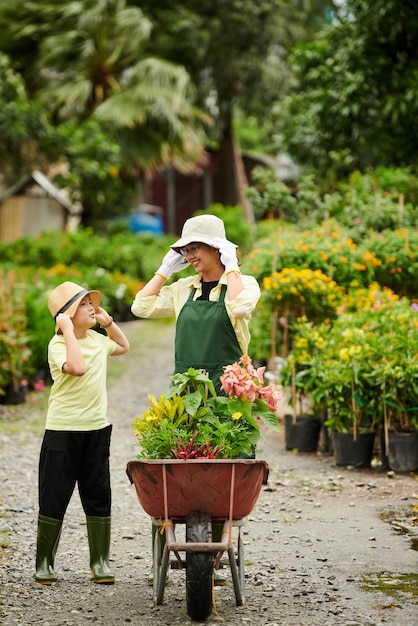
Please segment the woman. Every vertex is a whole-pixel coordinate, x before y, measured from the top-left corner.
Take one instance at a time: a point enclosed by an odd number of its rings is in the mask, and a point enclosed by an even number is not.
[[[185,222],[180,239],[172,245],[154,276],[136,296],[131,309],[136,317],[149,318],[176,317],[175,351],[175,373],[183,373],[191,367],[205,370],[213,382],[217,393],[221,391],[220,377],[224,372],[223,367],[238,361],[241,356],[247,353],[250,337],[248,325],[260,295],[259,285],[254,277],[240,274],[235,244],[227,240],[223,221],[214,215],[201,215],[189,219]],[[191,264],[198,275],[179,279],[171,285],[164,285],[172,275]],[[214,572],[215,585],[226,585],[226,578],[218,570]],[[213,541],[220,540],[222,526],[213,525]],[[153,584],[153,573],[152,568],[148,578],[148,584]]]
[[[240,274],[235,244],[227,240],[223,221],[214,215],[201,215],[189,219],[185,222],[180,239],[172,245],[154,276],[136,296],[131,308],[133,315],[144,318],[176,317],[175,352],[175,373],[185,372],[189,367],[206,370],[219,394],[221,385],[219,378],[223,373],[223,366],[234,363],[247,351],[250,338],[248,325],[260,295],[260,289],[254,277]],[[165,284],[172,275],[191,264],[198,275],[179,279],[171,285]]]

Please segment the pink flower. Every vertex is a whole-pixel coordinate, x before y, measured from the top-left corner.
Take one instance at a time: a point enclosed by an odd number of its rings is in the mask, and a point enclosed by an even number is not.
[[[44,390],[45,388],[45,384],[44,380],[41,379],[37,381],[36,382],[34,385],[34,389],[35,391],[40,392]]]
[[[273,413],[277,409],[278,403],[282,397],[282,393],[271,385],[259,389],[259,396],[267,405]]]
[[[278,403],[281,397],[281,392],[273,388],[271,385],[264,387],[264,380],[263,376],[266,368],[263,366],[256,369],[252,364],[251,358],[247,355],[243,355],[238,362],[224,367],[224,373],[220,378],[223,390],[227,393],[229,397],[235,397],[241,400],[248,400],[251,404],[258,398],[264,401],[271,411],[275,411]]]

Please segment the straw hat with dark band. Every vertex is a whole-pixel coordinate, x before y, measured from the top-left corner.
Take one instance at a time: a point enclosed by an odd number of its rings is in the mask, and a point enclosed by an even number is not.
[[[48,300],[48,308],[55,321],[57,317],[60,313],[65,313],[72,317],[73,317],[83,297],[89,294],[91,299],[92,305],[96,311],[101,301],[101,293],[96,290],[89,291],[81,286],[69,281],[66,281],[54,289],[50,294]],[[56,324],[56,331],[58,330],[58,326]]]

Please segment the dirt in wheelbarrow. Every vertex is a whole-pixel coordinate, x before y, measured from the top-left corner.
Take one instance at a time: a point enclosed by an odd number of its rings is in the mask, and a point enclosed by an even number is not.
[[[269,479],[243,529],[245,561],[245,594],[243,606],[237,606],[229,568],[225,567],[228,585],[214,588],[212,614],[206,621],[207,625],[226,624],[255,626],[418,625],[418,535],[416,506],[418,489],[417,477],[391,473],[378,466],[361,470],[337,467],[330,452],[301,454],[285,451],[283,431],[278,434],[264,431],[264,438],[257,451],[257,457],[267,461],[270,469]],[[154,605],[152,589],[146,584],[151,562],[151,526],[126,475],[126,464],[138,454],[131,424],[148,404],[147,393],[158,396],[167,389],[173,364],[173,324],[140,320],[124,324],[132,346],[128,354],[109,362],[109,419],[114,425],[111,452],[111,470],[113,499],[111,561],[116,577],[115,585],[99,585],[91,581],[86,527],[78,495],[75,491],[66,516],[55,562],[58,581],[54,586],[41,586],[33,581],[37,514],[37,462],[42,435],[45,401],[30,395],[25,404],[12,407],[0,405],[0,457],[1,479],[0,506],[1,552],[0,623],[6,626],[74,626],[91,623],[107,626],[133,624],[138,626],[192,624],[186,609],[185,571],[171,570],[162,605]]]

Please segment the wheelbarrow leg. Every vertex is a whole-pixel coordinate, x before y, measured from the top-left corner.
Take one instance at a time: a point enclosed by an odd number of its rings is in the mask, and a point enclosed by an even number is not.
[[[238,570],[237,565],[235,552],[233,547],[230,547],[228,550],[229,563],[233,582],[234,590],[236,601],[236,606],[243,606],[244,602],[243,595],[243,589],[241,586],[241,577]]]
[[[164,594],[167,574],[169,562],[169,550],[166,543],[164,546],[160,569],[159,570],[157,586],[157,593],[155,603],[157,605],[163,604]]]
[[[242,604],[244,604],[244,598],[245,576],[245,569],[244,550],[244,546],[241,528],[239,528],[238,545],[238,566],[241,592],[243,601]]]
[[[154,575],[153,580],[153,592],[154,604],[159,605],[163,603],[164,594],[169,560],[169,551],[166,543],[164,543],[164,548],[162,549],[160,538],[160,527],[157,527],[154,539],[153,562],[153,571]]]

